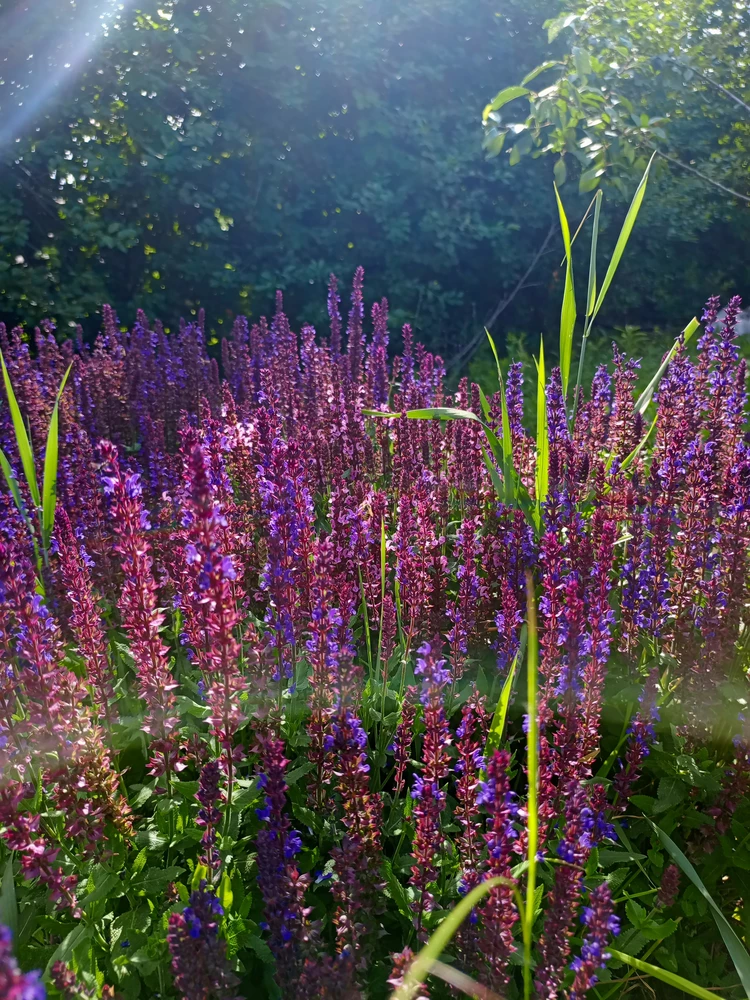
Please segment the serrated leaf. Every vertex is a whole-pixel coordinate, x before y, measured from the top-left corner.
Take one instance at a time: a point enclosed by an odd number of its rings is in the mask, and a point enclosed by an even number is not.
[[[132,875],[136,875],[140,873],[146,865],[148,853],[148,847],[143,847],[139,852],[134,861],[132,866],[131,873]]]
[[[404,888],[394,873],[390,859],[386,858],[383,861],[383,871],[391,897],[398,908],[399,912],[410,920],[413,916],[409,906],[408,899]]]
[[[647,912],[644,907],[643,907],[632,899],[628,899],[626,903],[626,913],[631,923],[638,929],[640,929],[642,923],[646,920]]]
[[[288,786],[292,786],[302,777],[311,771],[315,766],[311,761],[307,761],[290,772],[289,772],[285,779]]]
[[[183,867],[175,866],[163,869],[147,869],[130,880],[129,889],[136,892],[142,891],[148,894],[162,891],[169,882],[176,881],[185,870]]]

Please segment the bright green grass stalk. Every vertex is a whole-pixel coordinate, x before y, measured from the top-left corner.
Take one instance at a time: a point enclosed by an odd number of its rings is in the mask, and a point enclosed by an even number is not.
[[[528,570],[526,576],[528,633],[527,679],[527,709],[528,721],[527,754],[528,799],[527,808],[527,857],[528,867],[525,908],[522,920],[522,928],[524,951],[524,1000],[530,1000],[532,993],[532,970],[531,961],[532,933],[535,911],[536,876],[538,844],[538,728],[537,701],[538,667],[538,635],[533,576]]]
[[[413,960],[404,978],[403,984],[392,993],[391,1000],[412,1000],[428,975],[433,965],[447,946],[463,922],[467,918],[478,901],[494,887],[502,884],[515,888],[515,884],[510,880],[500,877],[496,877],[482,882],[471,890],[448,914],[433,933],[425,945]]]

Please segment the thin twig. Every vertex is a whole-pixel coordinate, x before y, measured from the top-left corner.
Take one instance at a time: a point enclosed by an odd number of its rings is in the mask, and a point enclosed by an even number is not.
[[[490,329],[504,310],[508,307],[519,292],[525,287],[526,280],[531,274],[539,260],[546,250],[556,228],[554,221],[550,226],[546,236],[527,269],[508,296],[500,302],[485,323],[485,328]],[[463,363],[474,351],[483,338],[484,332],[484,326],[455,357],[451,366],[455,372]]]
[[[695,175],[706,182],[730,195],[750,204],[750,196],[738,192],[715,180],[693,167],[663,152],[651,144],[648,145],[662,158]]]

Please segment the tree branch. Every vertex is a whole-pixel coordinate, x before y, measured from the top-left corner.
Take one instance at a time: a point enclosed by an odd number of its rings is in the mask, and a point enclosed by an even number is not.
[[[539,260],[546,250],[551,239],[556,229],[556,225],[554,221],[550,227],[543,242],[537,251],[527,269],[507,297],[499,303],[484,324],[487,329],[491,328],[501,314],[511,303],[519,292],[525,287],[525,283],[536,266]],[[461,350],[455,357],[451,363],[451,369],[454,371],[461,366],[466,359],[472,354],[482,339],[484,327]]]
[[[723,191],[729,195],[750,204],[750,196],[738,192],[717,181],[693,167],[663,152],[653,145],[649,143],[649,147],[655,150],[658,155],[669,162],[695,175],[707,183]]]

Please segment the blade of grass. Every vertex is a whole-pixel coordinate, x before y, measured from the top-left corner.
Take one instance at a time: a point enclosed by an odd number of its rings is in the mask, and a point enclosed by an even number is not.
[[[536,473],[536,509],[537,531],[541,526],[541,505],[546,498],[548,490],[548,474],[549,448],[546,401],[546,384],[544,350],[543,339],[540,337],[540,351],[537,363],[537,419],[536,438],[537,450]]]
[[[637,412],[644,414],[662,377],[677,351],[681,340],[687,344],[701,324],[694,316],[677,339],[661,364],[659,368],[637,401],[635,407]]]
[[[532,993],[532,970],[531,961],[532,933],[535,911],[536,873],[538,845],[538,805],[537,801],[538,779],[538,728],[537,705],[538,661],[538,638],[534,584],[531,572],[527,570],[526,575],[528,634],[527,678],[527,716],[528,720],[527,757],[528,798],[527,809],[527,854],[528,868],[525,907],[522,925],[524,952],[524,1000],[530,1000]]]
[[[509,415],[503,377],[498,355],[493,338],[485,327],[486,333],[495,359],[497,371],[501,404],[502,446],[504,479],[506,487],[506,502],[510,503],[516,500],[515,479],[513,465],[513,449],[510,428]]]
[[[574,289],[570,232],[568,221],[558,192],[557,185],[554,185],[555,194],[565,250],[566,268],[565,283],[560,322],[560,345],[559,352],[563,394],[567,396],[567,392],[572,356],[572,347],[576,318],[575,294]]]
[[[705,1000],[716,1000],[716,994],[676,974],[611,948],[608,948],[609,953],[612,957],[638,971],[651,976],[689,995]]]
[[[654,153],[649,162],[634,195],[626,216],[608,267],[590,317],[590,324],[593,322],[601,307],[611,284],[630,237],[642,204],[652,163],[656,154]]]
[[[476,1000],[504,1000],[501,996],[454,967],[436,960],[431,967],[431,974],[441,979],[450,985]]]
[[[471,890],[448,914],[438,926],[422,949],[415,957],[405,974],[403,982],[391,995],[391,1000],[412,1000],[432,968],[463,922],[467,918],[478,901],[494,887],[502,884],[515,887],[511,880],[500,877],[496,877],[482,882]]]
[[[13,389],[5,361],[0,350],[0,363],[2,367],[2,373],[16,440],[17,447],[28,486],[33,502],[37,508],[41,506],[41,500],[36,475],[36,471],[33,451]]]
[[[59,403],[72,367],[71,363],[65,373],[58,390],[48,429],[43,472],[42,501],[42,545],[45,552],[49,547],[51,535],[53,530],[57,496],[58,454],[59,441],[58,437],[59,415]]]
[[[710,906],[714,919],[729,953],[746,995],[750,999],[750,956],[729,922],[705,886],[693,865],[675,843],[663,830],[650,820],[648,821],[664,847],[680,868],[698,890]]]
[[[520,649],[512,662],[501,691],[493,717],[493,720],[488,733],[485,750],[485,758],[489,757],[493,750],[501,745],[510,700],[517,670],[518,663],[523,654]]]
[[[596,300],[597,287],[596,260],[601,202],[602,198],[601,188],[596,194],[594,200],[594,214],[590,254],[588,285],[586,304],[586,317],[580,351],[571,422],[574,426],[577,411],[579,391],[582,383],[583,371],[587,342],[591,327],[592,316]]]
[[[0,464],[7,484],[17,508],[22,517],[28,531],[33,546],[38,569],[41,570],[37,536],[25,506],[20,490],[18,482],[14,476],[9,462],[4,452],[0,448]]]

